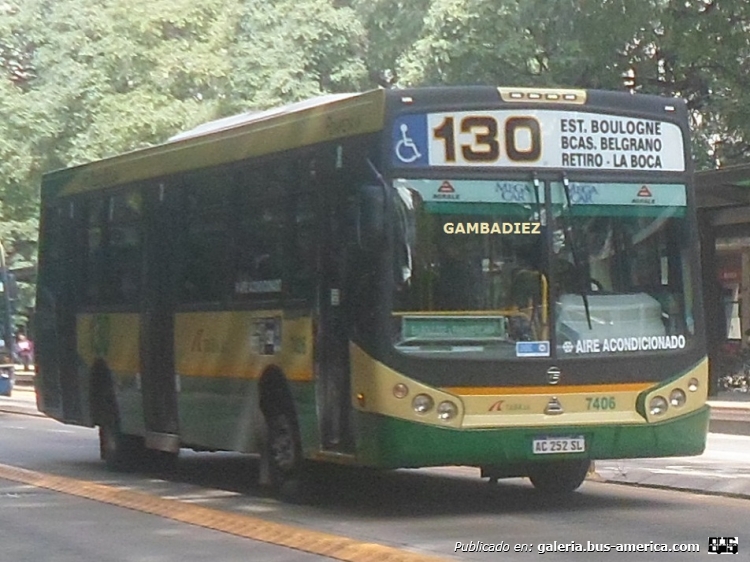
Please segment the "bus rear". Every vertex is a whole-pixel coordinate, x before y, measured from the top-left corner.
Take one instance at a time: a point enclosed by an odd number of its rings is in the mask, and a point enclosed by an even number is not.
[[[351,355],[360,460],[368,464],[391,467],[457,464],[480,466],[487,477],[529,476],[539,488],[562,492],[580,486],[592,459],[697,455],[703,451],[708,424],[706,355],[702,330],[697,243],[686,109],[682,100],[597,91],[476,88],[390,91],[384,143],[383,195],[368,187],[362,207],[385,204],[385,218],[363,218],[364,248],[372,255],[366,299],[377,312],[359,324]]]

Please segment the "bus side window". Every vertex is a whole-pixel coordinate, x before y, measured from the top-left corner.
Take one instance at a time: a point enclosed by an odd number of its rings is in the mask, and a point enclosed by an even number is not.
[[[90,304],[101,304],[104,299],[103,294],[103,288],[104,282],[103,277],[105,262],[105,243],[104,234],[106,217],[105,212],[105,197],[96,197],[88,201],[86,224],[86,258],[84,291],[85,303]]]
[[[282,290],[282,239],[284,216],[283,199],[267,199],[251,202],[244,213],[239,225],[234,280],[234,298],[249,298],[255,295],[279,295]]]
[[[105,298],[108,303],[115,304],[133,304],[137,302],[140,295],[142,262],[142,243],[141,222],[142,202],[140,190],[132,189],[126,192],[115,195],[110,199],[108,234],[108,248],[106,260],[106,271]]]
[[[317,203],[314,193],[305,193],[292,196],[292,224],[290,230],[291,238],[291,258],[288,263],[287,272],[289,279],[289,295],[293,298],[310,301],[313,297],[315,278],[315,273],[317,269]]]
[[[204,172],[187,180],[185,192],[185,243],[183,248],[182,273],[181,278],[183,282],[181,300],[187,303],[214,302],[224,300],[226,293],[226,260],[228,253],[228,225],[229,221],[228,198],[230,187],[230,180],[228,175]]]

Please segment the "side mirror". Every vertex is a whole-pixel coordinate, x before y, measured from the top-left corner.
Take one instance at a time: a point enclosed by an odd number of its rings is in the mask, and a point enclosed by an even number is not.
[[[356,224],[357,242],[359,247],[366,250],[377,250],[384,244],[386,236],[385,219],[385,191],[383,187],[378,185],[365,185],[359,187],[356,214]]]

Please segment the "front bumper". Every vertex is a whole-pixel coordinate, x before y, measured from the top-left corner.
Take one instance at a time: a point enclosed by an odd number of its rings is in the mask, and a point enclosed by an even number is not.
[[[581,458],[598,459],[683,456],[700,455],[704,450],[711,408],[705,406],[689,414],[662,422],[647,424],[635,424],[505,428],[477,429],[458,429],[438,427],[365,412],[357,412],[356,419],[358,429],[357,457],[361,464],[384,468],[397,468],[452,465],[486,466]],[[532,454],[532,439],[544,436],[572,436],[583,435],[587,441],[585,453],[536,455]]]

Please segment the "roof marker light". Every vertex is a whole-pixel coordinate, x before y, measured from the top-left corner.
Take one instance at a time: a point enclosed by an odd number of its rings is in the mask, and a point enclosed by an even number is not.
[[[568,103],[582,105],[586,103],[587,97],[587,92],[583,89],[550,89],[542,88],[498,87],[497,89],[502,101],[509,102],[538,103]]]

